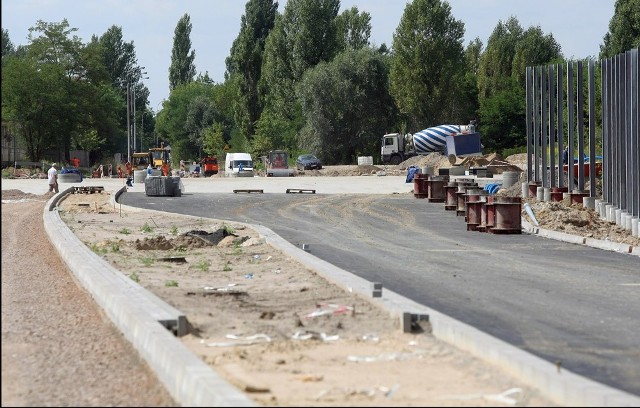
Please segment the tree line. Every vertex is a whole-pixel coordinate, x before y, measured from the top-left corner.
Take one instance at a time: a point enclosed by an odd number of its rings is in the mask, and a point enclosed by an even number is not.
[[[84,44],[67,22],[38,22],[29,30],[28,45],[14,47],[5,28],[2,32],[2,120],[20,140],[31,160],[37,161],[55,151],[68,161],[69,149],[89,150],[93,162],[112,157],[114,153],[128,151],[127,95],[133,95],[140,138],[133,150],[157,145],[160,140],[171,146],[173,158],[195,159],[208,155],[222,155],[224,151],[247,151],[258,157],[273,149],[284,149],[293,153],[314,152],[327,164],[354,163],[357,156],[379,156],[381,135],[391,132],[410,133],[441,124],[465,124],[476,118],[486,152],[514,151],[526,145],[525,96],[525,67],[567,62],[559,45],[551,33],[544,33],[539,26],[523,28],[515,16],[497,23],[485,46],[478,37],[464,45],[464,23],[453,16],[450,5],[444,0],[415,0],[408,2],[389,46],[370,43],[371,16],[355,7],[340,12],[340,0],[288,0],[282,13],[278,12],[278,2],[271,0],[248,0],[239,30],[226,59],[224,82],[217,83],[195,69],[196,50],[192,49],[190,15],[182,15],[175,28],[169,71],[170,94],[156,114],[148,106],[149,91],[143,83],[144,69],[138,63],[133,42],[123,42],[122,28],[115,26]],[[600,46],[600,59],[640,46],[640,0],[616,0],[614,14]]]

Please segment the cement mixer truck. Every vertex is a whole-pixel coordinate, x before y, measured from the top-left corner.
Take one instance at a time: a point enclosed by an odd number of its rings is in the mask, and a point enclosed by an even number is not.
[[[416,155],[426,155],[435,152],[439,152],[445,155],[466,156],[482,155],[482,146],[480,142],[480,136],[471,125],[441,125],[425,129],[417,133],[402,135],[398,133],[385,134],[382,139],[381,154],[382,163],[396,165]]]

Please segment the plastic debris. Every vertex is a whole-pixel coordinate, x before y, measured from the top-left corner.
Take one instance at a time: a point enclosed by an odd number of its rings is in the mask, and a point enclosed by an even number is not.
[[[445,396],[438,398],[439,400],[450,399],[462,400],[483,399],[489,401],[498,402],[506,404],[515,406],[519,401],[515,398],[511,398],[512,395],[522,393],[523,390],[520,388],[511,388],[499,394],[477,394],[457,395],[453,395]]]
[[[367,341],[378,342],[379,340],[379,338],[377,334],[373,333],[369,333],[362,336],[362,340]]]
[[[230,288],[237,286],[237,284],[235,283],[231,283],[224,287],[217,287],[205,286],[203,289],[206,291],[228,291],[232,289]]]
[[[266,261],[270,261],[268,260],[272,259],[272,256],[268,256],[266,260]]]
[[[319,333],[311,331],[296,331],[291,337],[292,339],[297,340],[307,340],[312,339],[321,340],[326,342],[331,341],[335,341],[339,340],[339,335],[333,335],[329,336],[324,333]]]
[[[226,338],[239,341],[235,342],[217,342],[205,343],[206,347],[223,347],[240,346],[244,346],[267,342],[271,342],[271,339],[268,335],[261,333],[253,335],[242,338],[236,335],[231,334],[225,335]],[[204,339],[200,342],[204,344]]]
[[[388,361],[402,361],[411,359],[417,357],[422,353],[407,353],[400,352],[396,353],[384,353],[374,356],[352,355],[348,356],[347,360],[351,362],[363,362],[367,363],[371,362]]]
[[[330,304],[320,304],[319,308],[308,314],[303,317],[308,318],[312,318],[321,316],[326,315],[337,315],[342,314],[349,313],[353,312],[354,308],[349,306],[344,305]]]
[[[246,274],[244,277],[247,279],[253,279],[253,273],[248,273],[250,274]]]

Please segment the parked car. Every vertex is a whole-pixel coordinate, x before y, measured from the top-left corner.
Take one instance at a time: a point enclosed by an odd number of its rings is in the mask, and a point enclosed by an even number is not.
[[[322,164],[320,160],[315,155],[311,154],[302,154],[304,155],[299,155],[296,161],[296,169],[301,170],[322,169]]]

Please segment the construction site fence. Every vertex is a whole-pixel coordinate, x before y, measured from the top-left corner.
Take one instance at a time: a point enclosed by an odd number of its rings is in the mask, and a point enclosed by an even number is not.
[[[526,67],[527,182],[534,182],[544,187],[567,187],[569,192],[588,193],[590,197],[597,197],[597,177],[601,181],[603,201],[635,218],[640,217],[640,108],[638,47],[610,58],[599,60],[574,61],[561,64]],[[600,145],[601,155],[597,155],[596,147]],[[565,154],[568,158],[567,163],[562,159]],[[588,191],[584,188],[589,180]]]

